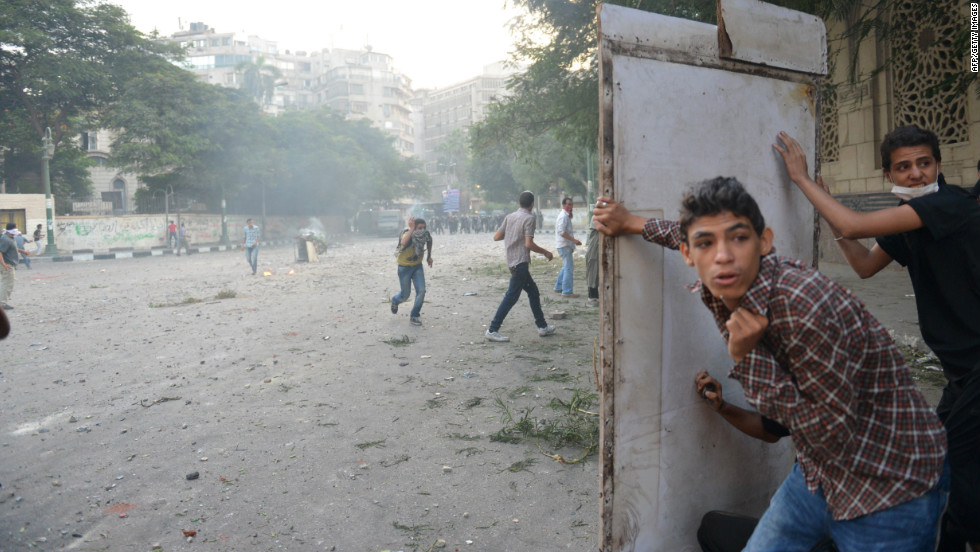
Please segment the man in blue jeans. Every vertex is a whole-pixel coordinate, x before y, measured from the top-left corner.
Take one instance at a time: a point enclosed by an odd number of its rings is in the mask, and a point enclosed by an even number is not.
[[[259,227],[254,225],[253,219],[249,218],[246,225],[243,230],[243,238],[242,247],[245,251],[247,260],[252,270],[252,274],[255,275],[257,271],[257,258],[260,236]]]
[[[541,307],[539,291],[529,271],[530,255],[531,250],[544,255],[549,261],[553,259],[553,254],[537,245],[533,239],[536,227],[536,218],[531,212],[535,197],[531,191],[523,191],[519,198],[520,209],[506,216],[502,224],[493,237],[494,241],[505,240],[505,255],[511,277],[508,289],[485,335],[487,340],[495,342],[505,342],[510,341],[509,337],[501,335],[499,331],[504,319],[519,298],[522,291],[526,291],[539,336],[546,336],[555,333],[555,326],[547,324]]]
[[[431,268],[433,264],[433,260],[431,256],[432,239],[424,219],[411,217],[408,221],[408,227],[402,231],[399,241],[397,257],[400,292],[391,298],[391,313],[397,314],[399,304],[408,300],[411,294],[411,286],[414,285],[416,292],[416,299],[410,315],[410,324],[421,327],[420,313],[425,297],[425,285],[424,270],[422,266],[422,256],[425,251],[427,264]]]
[[[680,251],[687,265],[695,268],[699,279],[687,289],[698,295],[713,317],[733,363],[728,376],[740,382],[747,402],[760,415],[786,428],[796,448],[797,461],[775,495],[744,549],[749,552],[805,552],[829,536],[842,552],[916,552],[933,550],[950,485],[945,430],[914,382],[899,350],[883,326],[868,312],[864,304],[849,291],[800,261],[775,255],[772,229],[767,227],[756,202],[736,179],[720,177],[698,184],[682,200],[680,222],[636,216],[610,197],[598,198],[593,220],[598,230],[609,235],[640,234],[646,240]],[[700,389],[709,400],[721,397],[703,385]],[[724,416],[730,413],[720,401],[719,412]]]
[[[574,232],[571,219],[573,204],[572,198],[566,196],[562,201],[562,209],[556,219],[555,231],[556,239],[556,248],[562,260],[562,266],[555,284],[554,291],[568,298],[579,297],[573,292],[574,270],[573,253],[576,245],[582,245],[580,241],[574,238]]]

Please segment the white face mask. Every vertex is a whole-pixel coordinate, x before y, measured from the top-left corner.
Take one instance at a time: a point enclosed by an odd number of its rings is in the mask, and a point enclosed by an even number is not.
[[[907,201],[937,192],[939,190],[938,181],[931,184],[918,187],[905,187],[894,185],[890,192],[903,200]]]

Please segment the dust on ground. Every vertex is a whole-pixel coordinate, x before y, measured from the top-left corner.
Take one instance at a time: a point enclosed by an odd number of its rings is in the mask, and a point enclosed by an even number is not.
[[[397,290],[393,239],[359,239],[333,245],[317,264],[297,263],[292,247],[262,248],[258,276],[252,276],[241,252],[127,259],[110,262],[34,263],[33,270],[20,270],[11,302],[12,335],[0,345],[6,359],[0,372],[1,550],[246,550],[429,551],[442,549],[474,551],[597,550],[599,473],[593,412],[598,410],[593,359],[599,311],[585,301],[584,260],[576,258],[576,300],[551,293],[561,263],[535,256],[532,265],[546,315],[559,328],[555,336],[538,337],[525,297],[514,307],[501,330],[511,343],[487,343],[482,336],[509,281],[502,248],[486,235],[435,235],[434,268],[425,267],[427,290],[421,328],[409,325],[410,300],[392,316],[388,300]],[[916,359],[924,355],[916,348],[905,350]]]
[[[569,462],[583,457],[589,447],[549,444],[573,408],[598,410],[592,359],[598,316],[583,298],[565,299],[550,293],[560,264],[537,257],[533,263],[546,314],[564,310],[556,335],[539,338],[525,298],[514,307],[501,330],[511,343],[486,343],[482,336],[509,281],[501,245],[481,235],[435,236],[434,268],[426,268],[427,294],[420,328],[409,325],[410,302],[392,316],[387,299],[398,290],[393,239],[354,240],[332,248],[316,264],[296,263],[292,248],[261,248],[259,274],[253,277],[241,252],[74,263],[35,262],[32,270],[19,269],[9,314],[14,330],[2,346],[6,359],[0,375],[2,438],[0,550],[166,550],[336,550],[340,551],[431,550],[444,540],[448,550],[595,550],[599,509],[597,455],[569,466],[544,454],[561,455]],[[584,291],[584,261],[578,259],[578,289]]]

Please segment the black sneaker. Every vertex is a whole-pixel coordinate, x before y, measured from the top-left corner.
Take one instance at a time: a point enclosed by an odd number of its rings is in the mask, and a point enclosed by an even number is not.
[[[390,309],[392,314],[397,314],[398,310],[398,303],[394,303],[392,300]]]
[[[421,322],[419,317],[411,317],[410,319],[410,323],[415,326],[422,326],[422,322]]]

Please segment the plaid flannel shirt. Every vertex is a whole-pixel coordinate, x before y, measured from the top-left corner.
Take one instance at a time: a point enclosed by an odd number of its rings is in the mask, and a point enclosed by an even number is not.
[[[747,401],[763,415],[787,427],[797,449],[797,456],[809,490],[822,489],[835,520],[851,519],[906,502],[933,489],[941,475],[946,449],[945,431],[913,381],[911,375],[890,336],[859,299],[846,289],[799,261],[768,254],[761,259],[759,274],[741,302],[742,307],[767,317],[770,323],[760,343],[740,362],[733,367],[728,376],[741,382]],[[676,250],[681,242],[678,223],[651,218],[642,230],[644,239]],[[725,323],[732,313],[699,280],[687,288],[700,293],[727,344],[729,336]]]

